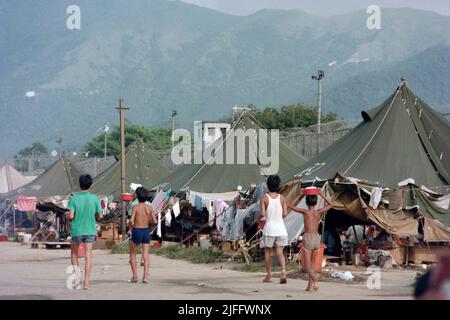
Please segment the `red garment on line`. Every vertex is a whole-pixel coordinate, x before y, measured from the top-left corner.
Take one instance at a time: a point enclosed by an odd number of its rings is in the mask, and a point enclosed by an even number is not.
[[[35,212],[36,210],[37,198],[35,197],[31,197],[19,196],[18,200],[17,201],[17,207],[19,211],[27,212],[30,211]]]

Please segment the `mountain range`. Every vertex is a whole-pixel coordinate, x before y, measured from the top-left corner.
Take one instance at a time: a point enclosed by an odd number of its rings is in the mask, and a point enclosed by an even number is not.
[[[124,98],[128,110],[125,115],[131,122],[148,126],[171,127],[171,109],[177,109],[176,126],[192,129],[194,120],[215,120],[229,114],[233,105],[279,106],[296,103],[315,104],[318,84],[310,78],[319,68],[325,71],[323,82],[323,111],[335,111],[341,119],[358,119],[360,111],[382,103],[404,76],[411,88],[426,101],[437,108],[450,104],[450,17],[424,10],[381,8],[381,30],[368,30],[366,23],[369,16],[365,10],[329,17],[315,16],[299,10],[263,10],[248,16],[233,16],[179,1],[155,0],[135,0],[126,2],[119,0],[76,0],[81,12],[81,30],[68,30],[66,8],[74,1],[61,0],[21,1],[5,0],[0,3],[0,108],[2,123],[0,127],[0,156],[9,157],[34,140],[40,140],[51,149],[56,147],[56,140],[61,137],[65,149],[74,151],[95,135],[105,122],[118,123],[117,107],[119,98]]]

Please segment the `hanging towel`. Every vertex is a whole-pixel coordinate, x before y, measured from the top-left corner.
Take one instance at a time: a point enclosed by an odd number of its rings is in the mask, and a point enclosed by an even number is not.
[[[175,205],[174,205],[172,209],[173,209],[174,215],[176,219],[180,214],[180,205],[178,200]]]
[[[196,195],[195,198],[195,208],[200,211],[202,211],[203,210],[202,199],[201,197]]]
[[[216,217],[220,215],[221,215],[223,208],[223,203],[225,203],[221,200],[218,200],[214,201],[214,208]]]
[[[224,221],[224,213],[229,207],[229,205],[225,202],[221,200],[219,200],[219,201],[215,203],[216,209],[215,208],[216,218],[216,224],[217,230],[221,232],[223,231]]]
[[[17,201],[17,207],[19,211],[28,212],[28,211],[35,212],[36,210],[37,198],[35,197],[31,197],[19,196],[18,200]]]
[[[152,208],[156,211],[157,207],[159,207],[162,201],[164,200],[165,196],[165,192],[161,190],[159,190],[155,195],[152,202],[151,203]]]
[[[208,199],[206,205],[207,211],[208,209],[209,217],[209,226],[213,227],[215,217],[214,206],[214,201]]]
[[[191,205],[195,207],[195,194],[194,194],[191,192],[189,192],[188,200]]]
[[[375,186],[372,190],[369,206],[373,208],[373,209],[377,209],[379,204],[381,200],[382,192],[382,188],[376,187]]]
[[[161,213],[158,213],[158,217],[157,232],[157,236],[161,238],[162,234],[161,227]]]
[[[169,227],[171,226],[171,219],[172,221],[171,210],[169,209],[167,209],[165,215],[165,223],[166,221],[165,225]]]
[[[162,210],[166,204],[170,195],[170,193],[160,190],[155,196],[151,204],[151,206],[153,209],[155,214]],[[169,193],[169,197],[168,195]]]

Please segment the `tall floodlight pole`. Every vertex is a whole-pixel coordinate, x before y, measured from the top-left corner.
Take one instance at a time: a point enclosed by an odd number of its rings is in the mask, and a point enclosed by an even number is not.
[[[312,79],[317,81],[318,83],[318,95],[317,99],[318,117],[318,126],[317,131],[318,135],[317,150],[317,155],[320,151],[320,144],[321,124],[321,105],[322,87],[321,80],[324,78],[325,74],[323,70],[318,70],[318,74],[312,76]]]
[[[233,124],[236,120],[236,115],[238,111],[244,112],[252,110],[253,104],[251,104],[246,107],[240,107],[237,105],[236,105],[232,108],[233,110]]]
[[[107,134],[109,130],[109,123],[105,123],[103,128],[104,132],[104,158],[106,161],[107,155]]]
[[[59,149],[59,158],[63,157],[62,156],[62,138],[59,138],[56,142],[58,143]]]
[[[176,110],[172,110],[171,116],[172,118],[172,136],[173,136],[175,129],[175,118],[177,114],[177,111]],[[172,148],[174,148],[175,141],[172,138]]]
[[[125,183],[126,179],[125,166],[125,110],[129,110],[129,108],[126,108],[123,99],[119,99],[119,108],[115,108],[119,111],[120,123],[120,141],[121,163],[121,194],[125,193]],[[126,203],[122,198],[122,239],[126,238]]]

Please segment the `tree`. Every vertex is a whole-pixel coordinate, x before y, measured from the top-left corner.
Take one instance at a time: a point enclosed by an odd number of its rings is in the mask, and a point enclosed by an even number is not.
[[[139,139],[142,139],[145,144],[151,149],[156,150],[167,149],[171,147],[171,130],[163,128],[150,128],[133,124],[127,121],[125,129],[125,146],[127,147]],[[82,149],[83,154],[89,152],[89,156],[95,156],[100,157],[104,156],[104,143],[105,133],[100,133],[90,141],[86,143]],[[107,134],[107,155],[118,155],[120,152],[120,126],[115,125],[112,129],[111,132]]]
[[[317,123],[317,111],[315,107],[306,106],[298,104],[299,105],[288,105],[284,106],[279,110],[273,107],[265,107],[262,111],[254,110],[250,111],[255,118],[267,129],[276,129],[283,130],[296,127],[307,127]],[[337,113],[330,112],[321,115],[321,123],[325,123],[337,120]]]
[[[32,157],[45,155],[49,154],[47,149],[41,142],[37,141],[33,141],[31,146],[20,149],[17,154],[18,157],[27,157],[34,156]]]

